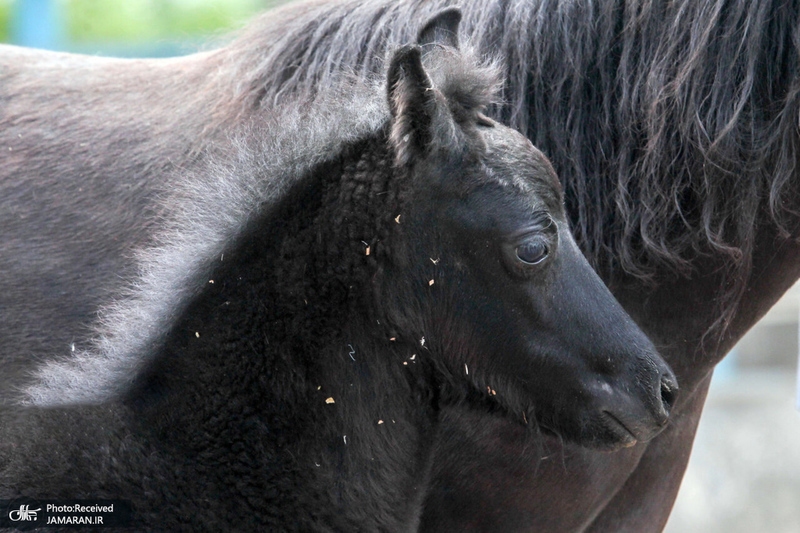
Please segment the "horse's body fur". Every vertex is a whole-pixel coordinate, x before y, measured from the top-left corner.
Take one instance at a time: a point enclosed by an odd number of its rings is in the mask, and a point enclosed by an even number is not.
[[[565,187],[567,203],[579,243],[625,306],[658,345],[677,372],[684,390],[669,429],[651,443],[608,456],[554,443],[555,459],[543,460],[512,427],[474,413],[448,412],[446,432],[463,438],[443,441],[425,524],[504,529],[647,531],[663,528],[685,468],[712,367],[800,274],[795,234],[798,91],[798,3],[794,1],[562,2],[516,0],[465,4],[464,32],[480,47],[505,57],[507,104],[493,111],[525,131],[553,160]],[[2,242],[0,347],[10,376],[2,385],[6,399],[21,382],[28,361],[70,351],[94,321],[96,311],[136,269],[125,251],[131,243],[150,243],[163,211],[153,199],[170,188],[165,170],[195,166],[198,153],[241,121],[310,92],[322,91],[344,73],[362,75],[379,70],[386,47],[409,38],[419,19],[444,3],[361,1],[304,3],[265,15],[228,46],[217,51],[170,61],[97,60],[3,47],[0,90],[1,203]],[[500,481],[490,486],[473,482],[489,476]],[[84,184],[97,184],[82,197]]]

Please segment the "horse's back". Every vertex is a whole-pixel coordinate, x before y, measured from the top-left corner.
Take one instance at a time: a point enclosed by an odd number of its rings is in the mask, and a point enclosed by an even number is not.
[[[156,199],[175,165],[185,165],[194,152],[205,110],[191,108],[195,90],[201,90],[205,54],[170,60],[131,60],[102,58],[0,46],[0,361],[4,376],[0,386],[0,401],[7,399],[32,359],[71,352],[73,343],[82,344],[99,308],[135,269],[130,249],[149,241],[159,214]]]

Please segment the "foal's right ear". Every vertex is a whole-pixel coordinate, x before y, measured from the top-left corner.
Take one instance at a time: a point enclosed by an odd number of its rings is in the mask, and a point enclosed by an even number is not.
[[[392,119],[390,142],[395,149],[397,166],[405,166],[412,162],[414,158],[422,155],[432,140],[432,125],[436,102],[432,83],[422,64],[420,47],[416,45],[406,45],[395,51],[389,66],[387,84],[388,98]]]

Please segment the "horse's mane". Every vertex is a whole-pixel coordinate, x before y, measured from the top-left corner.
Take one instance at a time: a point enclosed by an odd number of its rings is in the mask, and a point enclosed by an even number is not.
[[[563,183],[575,234],[590,262],[607,272],[624,272],[646,280],[663,267],[688,274],[696,257],[707,256],[728,265],[720,326],[732,317],[750,271],[759,214],[766,211],[785,235],[792,206],[784,200],[797,191],[792,181],[798,154],[800,2],[780,0],[614,0],[599,2],[592,0],[488,0],[463,3],[463,31],[484,54],[500,54],[506,61],[504,104],[492,110],[497,118],[523,131],[551,158]],[[243,113],[323,90],[344,72],[365,76],[380,69],[387,48],[410,38],[421,19],[453,2],[420,0],[346,0],[302,3],[264,14],[227,49],[237,84],[239,110]]]
[[[101,319],[89,350],[45,363],[37,370],[35,383],[23,391],[25,403],[44,405],[97,402],[124,391],[159,350],[171,328],[191,302],[208,285],[215,267],[224,261],[225,251],[236,246],[252,223],[270,212],[287,193],[322,165],[345,154],[348,148],[385,131],[390,116],[384,79],[377,75],[362,80],[346,77],[325,92],[298,98],[253,115],[226,140],[206,148],[203,164],[179,170],[172,189],[161,200],[165,211],[170,213],[161,232],[154,237],[156,244],[138,252],[139,276],[117,296],[115,302],[101,310]],[[480,109],[494,100],[499,76],[496,66],[480,61],[468,46],[462,53],[448,48],[431,49],[423,58],[434,87],[452,109]]]

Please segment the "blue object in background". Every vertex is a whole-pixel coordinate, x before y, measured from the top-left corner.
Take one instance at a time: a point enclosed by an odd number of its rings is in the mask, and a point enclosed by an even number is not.
[[[63,48],[64,22],[58,0],[17,0],[12,4],[11,27],[11,38],[13,43],[21,46],[57,50]]]
[[[218,11],[219,22],[231,26],[230,15],[244,16],[255,6],[266,7],[286,2],[286,0],[196,0],[191,2],[171,0],[151,0],[147,2],[137,2],[139,12],[143,7],[155,11],[148,14],[171,19],[196,8],[200,14],[195,18],[205,30],[188,33],[170,20],[165,21],[164,28],[170,28],[163,37],[137,37],[135,31],[119,38],[109,37],[106,27],[102,37],[92,36],[90,31],[76,38],[70,31],[76,31],[74,18],[70,23],[70,15],[81,9],[81,3],[67,0],[0,0],[2,22],[8,22],[7,42],[20,46],[73,53],[129,58],[156,57],[169,57],[194,53],[205,48],[209,37],[216,35],[216,30],[208,26],[209,18],[216,16],[213,11]],[[104,0],[104,8],[123,5],[130,0]],[[143,21],[137,20],[139,28]],[[95,10],[103,13],[103,8]]]

